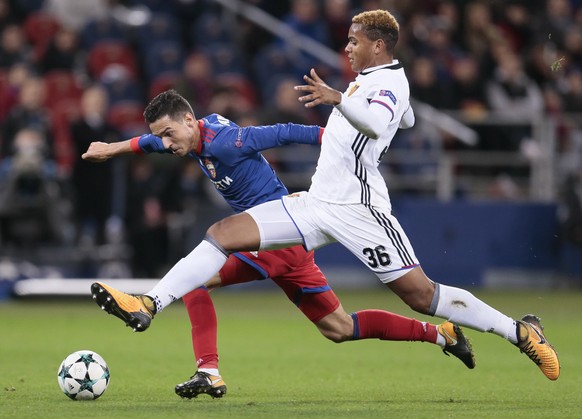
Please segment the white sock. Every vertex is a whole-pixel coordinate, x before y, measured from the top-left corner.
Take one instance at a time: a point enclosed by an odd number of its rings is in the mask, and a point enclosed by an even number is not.
[[[212,368],[199,368],[198,371],[207,373],[208,374],[216,376],[220,376],[219,371],[218,369]]]
[[[445,337],[440,334],[437,328],[437,338],[435,343],[440,346],[443,350],[446,345],[446,341]]]
[[[181,298],[186,294],[204,284],[216,274],[226,262],[228,256],[208,241],[203,240],[190,254],[178,261],[162,279],[155,285],[153,289],[145,294],[153,299],[158,313],[171,303]]]
[[[467,291],[462,289],[438,284],[437,289],[434,291],[438,293],[438,303],[434,315],[448,320],[459,325],[484,332],[489,332],[500,336],[514,343],[517,343],[516,326],[516,322],[511,318],[507,316],[486,304]]]

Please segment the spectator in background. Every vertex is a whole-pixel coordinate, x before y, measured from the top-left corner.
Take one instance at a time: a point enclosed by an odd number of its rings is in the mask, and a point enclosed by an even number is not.
[[[208,109],[209,113],[217,113],[231,120],[235,121],[242,116],[251,113],[254,109],[254,104],[249,101],[248,98],[241,94],[237,91],[225,85],[216,84],[212,98],[208,105]]]
[[[438,80],[435,64],[429,58],[421,56],[415,59],[410,69],[410,86],[411,96],[415,99],[441,109],[450,109],[451,105],[449,101],[451,97],[448,88],[447,83]]]
[[[447,96],[450,98],[448,102],[453,110],[459,111],[467,124],[478,133],[481,143],[487,143],[489,137],[497,135],[494,128],[489,125],[482,123],[488,112],[488,106],[485,91],[485,81],[481,74],[477,60],[471,55],[460,55],[455,60],[452,66],[452,79]],[[447,148],[463,148],[463,145],[444,136],[443,139]]]
[[[570,67],[574,67],[582,70],[582,28],[577,25],[572,25],[565,31],[564,42],[564,52],[567,59],[567,65]]]
[[[450,82],[452,66],[456,56],[460,55],[460,51],[451,41],[451,30],[448,25],[447,21],[439,17],[432,17],[428,23],[428,38],[421,49],[421,55],[431,60],[436,71],[438,81],[447,83]]]
[[[39,68],[42,73],[47,73],[53,70],[61,70],[72,71],[79,67],[78,37],[77,32],[65,27],[60,29],[49,43],[47,48],[42,56],[39,64]]]
[[[540,117],[544,107],[543,96],[540,89],[533,80],[529,78],[524,71],[519,57],[509,51],[499,55],[496,69],[493,78],[486,84],[486,93],[488,106],[500,116],[508,116],[514,124],[497,130],[498,135],[490,138],[491,143],[487,145],[487,148],[499,150],[518,150],[522,144],[523,140],[531,136],[531,129],[530,124]]]
[[[536,35],[536,37],[539,41],[546,40],[554,44],[559,48],[562,48],[564,40],[564,31],[573,24],[572,15],[572,10],[570,6],[569,0],[547,0],[545,3],[545,13],[538,13],[536,21],[534,24]]]
[[[74,213],[78,235],[77,241],[82,244],[104,244],[106,240],[106,223],[113,215],[113,176],[114,162],[106,162],[102,165],[91,164],[80,157],[94,139],[102,139],[107,142],[114,142],[119,141],[119,133],[107,123],[106,118],[108,99],[106,92],[101,86],[94,85],[84,91],[81,101],[81,113],[80,118],[71,124],[71,138],[73,142],[75,160],[73,164],[71,180],[73,191]]]
[[[11,8],[11,4],[10,0],[0,0],[0,32],[2,32],[6,26],[18,23],[18,21],[12,12]]]
[[[298,100],[300,95],[294,88],[300,81],[291,77],[281,77],[277,82],[272,91],[272,96],[271,101],[267,102],[261,114],[261,125],[270,125],[283,122],[282,121],[305,125],[314,123],[313,116]]]
[[[177,91],[191,103],[196,107],[196,111],[205,114],[212,99],[214,87],[214,77],[212,63],[207,55],[200,52],[193,52],[186,57],[182,74],[177,79],[175,83],[175,90]]]
[[[470,55],[464,55],[456,58],[452,66],[452,75],[453,79],[450,88],[451,108],[460,111],[468,117],[473,119],[481,117],[487,110],[487,103],[485,94],[484,83],[485,82],[481,76],[478,64],[474,57]]]
[[[555,46],[547,40],[541,41],[532,46],[531,50],[527,57],[523,63],[524,67],[527,71],[527,73],[538,86],[544,86],[551,85],[555,79],[555,75],[552,70],[552,62],[556,62],[559,58],[558,53],[555,49]]]
[[[43,136],[43,132],[32,128],[25,127],[18,130],[15,135],[13,141],[11,156],[0,160],[1,165],[0,174],[2,178],[15,178],[21,188],[23,195],[32,195],[38,192],[40,182],[44,179],[55,178],[56,168],[54,161],[50,160],[47,155],[47,147],[46,140]]]
[[[282,21],[300,34],[310,38],[325,45],[329,45],[328,29],[320,11],[318,2],[311,0],[291,0],[291,9],[289,13],[283,17]],[[295,58],[298,62],[296,68],[309,68],[314,66],[319,63],[317,58],[305,53],[299,51],[294,43],[286,39],[279,39],[278,43],[283,48],[295,54]]]
[[[582,173],[582,167],[577,171],[569,175],[563,183],[560,192],[560,204],[558,212],[558,218],[560,222],[561,232],[560,238],[563,247],[562,252],[562,269],[569,275],[577,278],[579,283],[582,279]]]
[[[351,19],[352,13],[350,0],[324,0],[323,15],[328,31],[329,47],[338,52],[342,52],[342,51],[346,44],[346,34],[348,31],[351,24]]]
[[[290,77],[281,77],[274,89],[271,100],[265,104],[264,108],[260,115],[260,122],[253,125],[273,125],[282,121],[305,125],[324,124],[324,119],[319,120],[317,113],[304,107],[299,101],[300,93],[293,88],[302,81]],[[282,170],[288,176],[310,174],[314,172],[318,154],[311,145],[293,144],[283,148],[273,148],[262,152],[271,164],[275,163],[277,168]],[[305,177],[305,185],[300,185],[298,181],[287,179],[289,191],[294,191],[307,187],[309,177]],[[301,155],[302,158],[289,161],[289,158],[280,158],[285,155]]]
[[[435,16],[447,29],[451,42],[458,47],[458,46],[462,44],[462,39],[460,17],[461,12],[460,7],[454,0],[442,0],[436,5]]]
[[[498,27],[502,35],[510,44],[512,51],[519,53],[525,52],[530,47],[533,40],[533,32],[530,25],[531,17],[525,4],[518,1],[511,1],[501,9],[502,15]]]
[[[14,134],[12,145],[12,155],[0,161],[0,229],[4,244],[8,243],[27,248],[49,243],[58,243],[61,237],[63,220],[58,216],[58,203],[59,199],[56,174],[56,163],[47,157],[47,146],[43,131],[37,130],[33,128],[23,127]]]
[[[13,154],[14,150],[14,143],[13,142],[17,132],[25,128],[30,128],[41,132],[46,142],[45,148],[49,158],[54,158],[54,151],[52,145],[52,129],[48,111],[44,106],[45,98],[45,89],[42,79],[35,77],[30,77],[25,80],[22,85],[19,94],[19,102],[11,110],[3,124],[2,129],[0,155],[5,157]]]
[[[149,278],[158,277],[161,271],[166,268],[169,246],[166,213],[162,204],[165,186],[173,186],[164,179],[165,173],[154,170],[152,159],[132,159],[130,166],[126,200],[126,212],[125,223],[127,227],[128,237],[133,252],[131,265],[134,277]]]
[[[577,113],[582,114],[582,68],[571,69],[567,75],[565,81],[565,86],[563,94],[564,111],[567,113]]]
[[[27,79],[31,77],[31,68],[25,63],[16,63],[7,70],[6,78],[0,93],[0,121],[3,121],[13,107],[18,103],[20,94],[21,87]],[[0,136],[0,145],[2,140]]]
[[[22,28],[16,24],[9,24],[4,27],[0,36],[0,69],[6,69],[15,64],[29,61],[31,47],[27,43]]]
[[[484,2],[474,1],[466,5],[463,22],[464,22],[463,41],[463,48],[476,58],[480,62],[484,60],[489,52],[492,45],[501,41],[501,33],[492,20],[490,5]]]

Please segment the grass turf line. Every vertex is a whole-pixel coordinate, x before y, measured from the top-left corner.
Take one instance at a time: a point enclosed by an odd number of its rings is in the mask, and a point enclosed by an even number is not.
[[[67,417],[105,418],[250,417],[396,417],[400,418],[501,417],[523,418],[580,417],[582,368],[579,352],[582,343],[579,322],[582,312],[582,293],[549,291],[497,293],[474,291],[484,301],[516,318],[531,312],[541,317],[549,339],[557,348],[562,364],[562,374],[557,382],[549,382],[526,356],[498,337],[465,329],[476,351],[477,368],[469,371],[456,359],[444,356],[436,346],[424,343],[369,340],[336,344],[324,339],[281,293],[234,292],[225,290],[213,293],[219,319],[219,344],[222,373],[229,389],[225,398],[213,400],[204,395],[192,400],[182,400],[174,394],[173,387],[190,376],[195,370],[185,309],[180,302],[166,309],[145,333],[133,333],[115,317],[105,315],[91,300],[23,301],[0,303],[0,418]],[[91,349],[101,354],[109,364],[112,376],[110,386],[101,398],[92,402],[73,402],[61,394],[55,374],[62,358],[77,349]],[[441,320],[415,314],[389,292],[380,289],[372,292],[337,292],[347,312],[367,308],[382,308],[436,323]]]

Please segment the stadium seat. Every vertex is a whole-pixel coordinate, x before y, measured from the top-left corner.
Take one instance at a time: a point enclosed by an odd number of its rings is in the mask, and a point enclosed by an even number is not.
[[[159,41],[169,41],[180,42],[180,30],[179,23],[173,15],[159,13],[153,15],[149,22],[139,27],[137,31],[137,37],[136,41],[140,46],[140,50],[145,51],[151,43]]]
[[[174,88],[178,79],[179,79],[180,75],[179,73],[175,73],[163,73],[158,76],[150,83],[150,87],[148,93],[149,100],[153,99],[157,95],[167,90]]]
[[[211,60],[215,74],[236,73],[234,74],[245,75],[245,70],[243,64],[244,60],[239,51],[233,44],[227,43],[215,43],[203,48],[203,52],[209,56]]]
[[[135,80],[127,78],[129,79],[122,79],[110,81],[102,81],[101,83],[105,88],[108,94],[109,104],[112,105],[121,102],[131,101],[142,102],[144,99],[142,88]]]
[[[298,71],[297,70],[288,54],[282,49],[274,44],[269,44],[260,49],[253,59],[253,71],[259,81],[277,75],[297,75]]]
[[[164,73],[178,73],[182,71],[185,55],[183,46],[179,42],[169,41],[162,41],[152,44],[148,49],[145,58],[145,66],[147,79],[151,82],[157,77]]]
[[[145,97],[141,83],[132,76],[125,67],[117,64],[110,64],[101,75],[100,82],[108,92],[109,104],[126,101],[143,101]]]
[[[144,120],[143,114],[145,107],[142,102],[130,101],[126,101],[124,102],[119,102],[110,107],[108,114],[108,122],[121,133],[122,136],[128,138],[147,132],[147,127]]]
[[[67,99],[79,100],[82,94],[82,87],[72,72],[64,70],[53,70],[43,76],[46,93],[45,105],[49,107],[63,100]]]
[[[229,25],[224,24],[221,20],[220,16],[215,13],[204,13],[196,19],[195,23],[191,27],[189,35],[189,40],[192,45],[198,48],[207,47],[212,45],[221,43],[232,44],[235,39],[232,29]]]
[[[126,30],[119,22],[111,18],[105,19],[93,19],[86,23],[80,31],[80,39],[83,49],[89,50],[99,43],[109,41],[122,42],[126,42]]]
[[[49,43],[60,28],[59,22],[50,14],[40,11],[36,11],[29,14],[24,21],[24,33],[31,44],[35,47],[40,44],[44,44],[45,45]]]
[[[127,43],[118,41],[104,41],[98,43],[89,50],[87,61],[87,68],[91,76],[96,79],[99,79],[107,68],[112,64],[117,64],[125,67],[130,75],[136,79],[138,76],[138,67],[135,54],[133,50]]]
[[[5,70],[0,70],[0,121],[3,121],[6,116],[9,112],[12,107],[17,101],[17,97],[16,92],[12,92],[10,86],[8,82],[8,72]]]
[[[32,48],[32,58],[35,63],[41,60],[49,44],[60,28],[59,22],[51,15],[45,12],[40,11],[36,11],[29,14],[24,21],[24,33]]]
[[[227,74],[223,74],[216,77],[216,85],[219,86],[228,88],[228,89],[236,91],[239,95],[246,99],[247,102],[254,107],[258,105],[258,96],[255,88],[251,82],[244,76],[238,74],[232,73]]]
[[[179,23],[175,17],[167,14],[154,14],[148,23],[135,29],[134,43],[137,47],[137,52],[144,62],[147,62],[147,58],[151,52],[152,46],[161,42],[165,42],[169,45],[174,44],[179,45],[183,48],[183,42],[181,38]]]

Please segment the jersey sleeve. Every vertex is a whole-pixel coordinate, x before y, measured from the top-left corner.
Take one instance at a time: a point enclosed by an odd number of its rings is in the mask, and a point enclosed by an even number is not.
[[[287,124],[278,124],[267,126],[259,126],[239,127],[227,129],[223,129],[213,140],[212,150],[214,157],[218,159],[223,163],[229,165],[236,165],[241,161],[250,158],[254,158],[260,155],[260,151],[276,147],[294,143],[303,144],[311,144],[315,145],[320,143],[323,132],[323,128],[316,126],[309,126],[289,123]]]
[[[130,141],[130,145],[133,152],[137,154],[162,153],[167,153],[171,154],[170,150],[165,148],[161,138],[156,136],[152,134],[144,134],[140,136],[132,138]]]
[[[400,130],[401,129],[407,129],[412,127],[415,123],[415,115],[410,103],[409,103],[408,107],[404,113],[399,125]]]
[[[376,87],[373,96],[365,101],[360,97],[350,97],[346,94],[342,94],[342,100],[336,107],[344,116],[348,120],[352,126],[365,135],[371,138],[378,138],[388,127],[392,123],[398,118],[398,113],[397,106],[398,101],[394,93],[388,89]],[[399,125],[401,120],[398,120]]]
[[[285,124],[278,124],[266,126],[259,126],[243,128],[242,139],[243,143],[242,146],[243,152],[252,153],[289,144],[310,144],[315,145],[320,144],[323,133],[323,128],[316,126],[311,126],[289,123]]]

